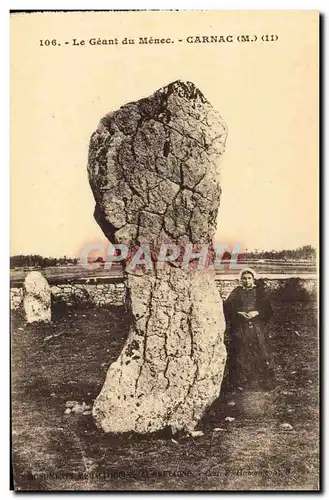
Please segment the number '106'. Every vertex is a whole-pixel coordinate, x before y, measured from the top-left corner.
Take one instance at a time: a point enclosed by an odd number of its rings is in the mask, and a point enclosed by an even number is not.
[[[48,39],[44,40],[40,40],[40,46],[51,46],[49,45],[56,46],[57,44],[57,40],[55,39],[51,40]]]

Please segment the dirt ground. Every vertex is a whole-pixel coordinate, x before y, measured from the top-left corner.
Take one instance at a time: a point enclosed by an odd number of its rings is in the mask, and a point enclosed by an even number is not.
[[[26,326],[18,314],[12,318],[12,460],[15,489],[23,491],[57,490],[232,490],[318,490],[319,484],[318,339],[316,302],[273,303],[275,313],[270,326],[270,335],[276,362],[276,389],[266,393],[223,393],[207,412],[198,427],[205,435],[193,438],[165,436],[106,435],[96,429],[91,415],[64,415],[66,400],[76,400],[91,405],[101,388],[108,367],[117,357],[122,347],[128,328],[123,308],[97,308],[56,311],[51,325]],[[291,424],[289,430],[281,429],[281,424]]]

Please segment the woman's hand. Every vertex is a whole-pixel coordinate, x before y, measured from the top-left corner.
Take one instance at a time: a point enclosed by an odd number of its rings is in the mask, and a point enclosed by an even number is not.
[[[252,311],[248,313],[247,312],[239,311],[238,310],[237,314],[243,317],[248,320],[250,320],[254,318],[259,315],[259,312],[257,311]]]
[[[248,320],[250,319],[249,314],[245,312],[241,311],[238,311],[237,314],[243,317]]]

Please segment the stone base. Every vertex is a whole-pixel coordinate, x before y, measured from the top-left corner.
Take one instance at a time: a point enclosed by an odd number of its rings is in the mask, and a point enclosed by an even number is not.
[[[206,409],[219,396],[226,359],[226,349],[223,341],[225,325],[221,298],[216,286],[213,272],[188,272],[173,268],[155,275],[134,276],[128,275],[127,284],[127,293],[128,307],[131,311],[131,327],[126,343],[117,361],[110,366],[102,389],[94,404],[93,415],[97,426],[108,432],[121,433],[131,431],[143,434],[158,431],[169,426],[173,432],[180,430],[190,431],[194,429]]]

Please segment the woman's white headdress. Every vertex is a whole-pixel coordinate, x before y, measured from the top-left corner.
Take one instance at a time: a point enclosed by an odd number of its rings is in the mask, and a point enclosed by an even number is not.
[[[245,268],[240,272],[239,279],[240,277],[240,281],[245,273],[250,273],[253,277],[255,281],[257,278],[256,272],[253,269],[249,268]]]

